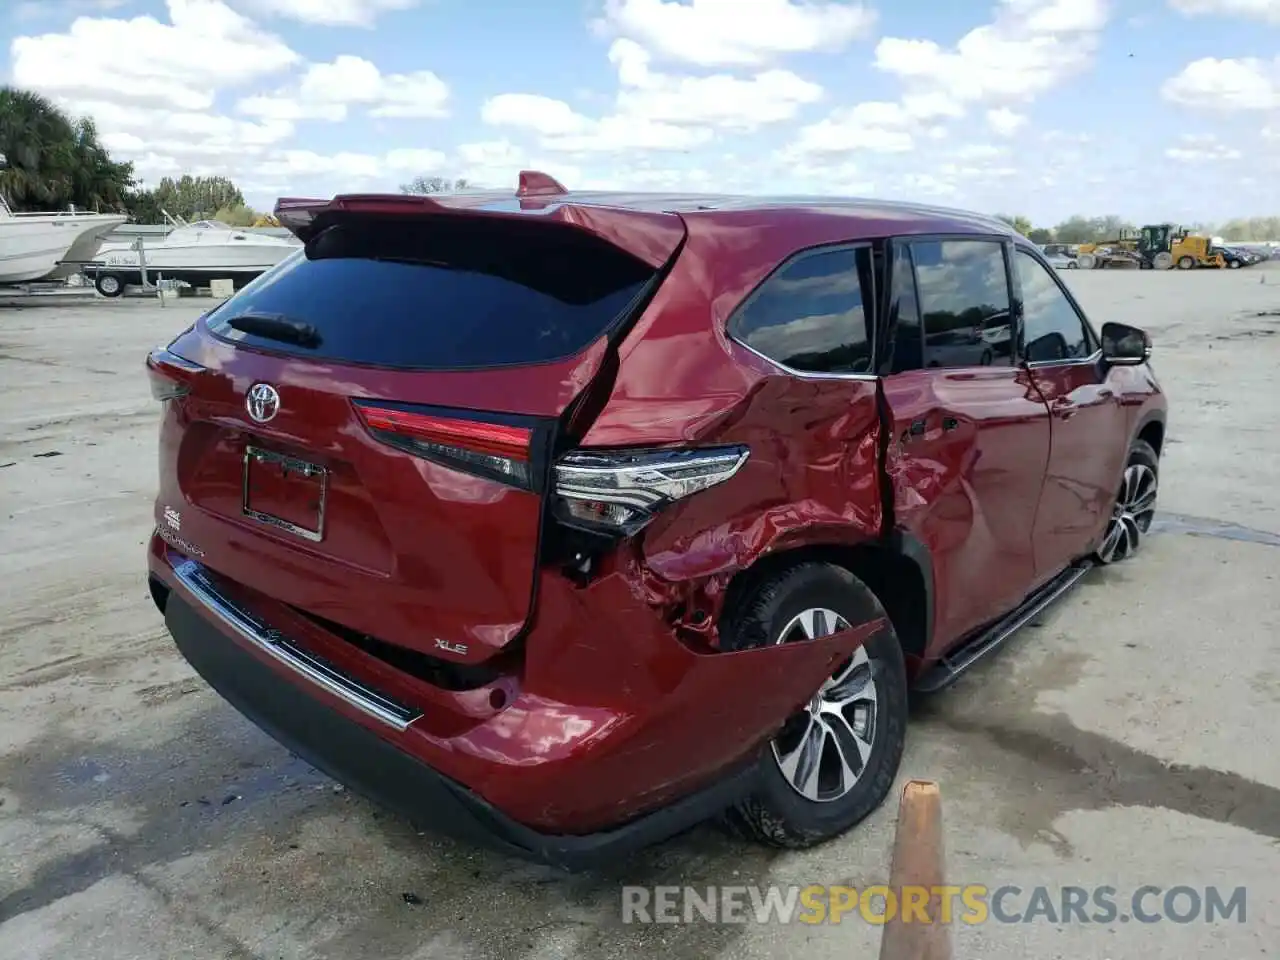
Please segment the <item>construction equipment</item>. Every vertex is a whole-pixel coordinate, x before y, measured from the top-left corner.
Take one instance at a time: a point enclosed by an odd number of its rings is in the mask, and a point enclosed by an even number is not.
[[[1179,269],[1187,270],[1199,267],[1222,268],[1227,267],[1227,258],[1215,247],[1212,238],[1192,234],[1185,228],[1170,223],[1144,225],[1140,230],[1138,249],[1146,268],[1167,270],[1175,266]]]
[[[281,225],[277,219],[273,214],[267,213],[259,216],[251,226],[254,228],[279,228]]]
[[[1080,244],[1078,248],[1077,262],[1080,269],[1089,269],[1139,267],[1143,266],[1143,258],[1139,251],[1140,235],[1134,231],[1121,229],[1115,238]]]

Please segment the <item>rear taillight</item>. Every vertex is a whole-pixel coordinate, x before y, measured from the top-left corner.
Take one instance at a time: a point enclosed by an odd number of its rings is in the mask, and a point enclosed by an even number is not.
[[[529,427],[431,414],[402,408],[356,402],[355,407],[370,433],[379,441],[420,457],[526,489],[532,489],[535,481],[532,468],[533,430]]]
[[[166,348],[158,347],[151,351],[146,360],[152,397],[160,402],[178,398],[189,394],[193,378],[204,372],[205,368],[174,353]]]
[[[724,482],[733,477],[747,460],[750,451],[743,446],[688,450],[614,451],[574,451],[561,458],[555,465],[555,511],[561,522],[598,532],[631,535],[646,525],[665,506]]]

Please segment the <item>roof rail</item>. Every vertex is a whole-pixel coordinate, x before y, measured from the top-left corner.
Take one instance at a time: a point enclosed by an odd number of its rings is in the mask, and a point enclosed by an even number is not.
[[[528,170],[522,170],[519,174],[516,196],[521,198],[530,197],[564,196],[569,193],[566,187],[549,175],[540,171]]]

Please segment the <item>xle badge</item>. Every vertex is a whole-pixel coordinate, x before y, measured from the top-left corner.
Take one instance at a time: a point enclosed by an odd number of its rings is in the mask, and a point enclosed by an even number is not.
[[[469,649],[466,644],[453,644],[441,639],[436,639],[435,644],[436,648],[440,649],[455,655],[465,655]]]

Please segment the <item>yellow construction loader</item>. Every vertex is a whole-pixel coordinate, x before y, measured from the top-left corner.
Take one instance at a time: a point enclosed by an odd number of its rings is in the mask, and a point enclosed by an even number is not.
[[[1220,251],[1215,250],[1212,238],[1192,234],[1186,228],[1167,223],[1142,226],[1137,250],[1142,256],[1144,267],[1156,269],[1226,268],[1227,261]]]

